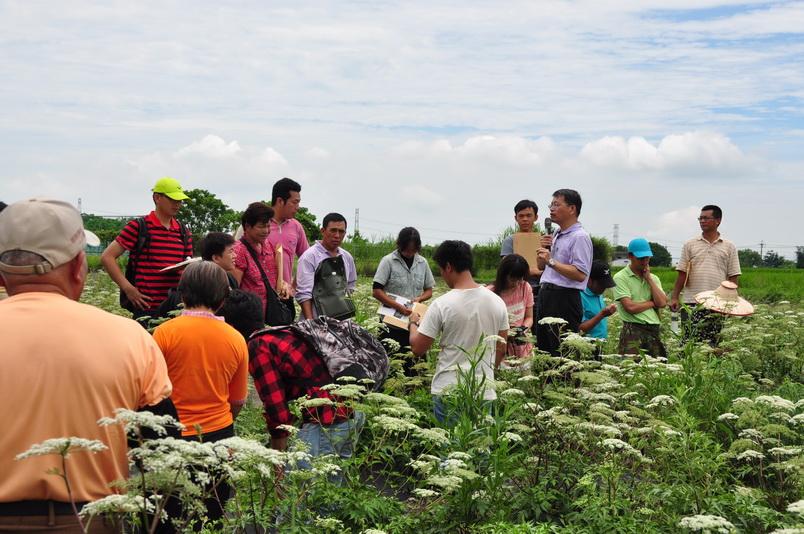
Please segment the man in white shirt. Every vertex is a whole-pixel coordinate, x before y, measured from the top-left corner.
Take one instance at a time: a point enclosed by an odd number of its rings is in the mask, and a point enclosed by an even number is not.
[[[441,276],[451,290],[434,301],[429,307],[423,320],[416,313],[410,314],[410,342],[412,352],[417,356],[425,355],[440,334],[440,350],[431,387],[434,403],[434,412],[437,419],[441,422],[456,420],[454,414],[447,414],[442,397],[462,381],[469,380],[471,385],[484,400],[489,401],[496,399],[493,383],[495,368],[499,366],[505,355],[507,333],[509,326],[506,305],[498,295],[475,282],[471,274],[472,254],[469,245],[461,241],[444,241],[436,251],[433,257],[439,267]]]

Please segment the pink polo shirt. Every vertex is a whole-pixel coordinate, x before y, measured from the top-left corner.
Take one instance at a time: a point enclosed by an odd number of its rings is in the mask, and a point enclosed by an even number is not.
[[[299,221],[295,219],[288,219],[278,224],[273,218],[270,222],[270,233],[267,240],[275,252],[277,246],[281,244],[283,249],[283,278],[286,283],[290,284],[292,277],[294,257],[300,257],[309,247],[308,241],[303,227]]]

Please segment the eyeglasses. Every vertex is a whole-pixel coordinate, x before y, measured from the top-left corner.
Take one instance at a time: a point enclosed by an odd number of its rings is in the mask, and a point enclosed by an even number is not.
[[[565,204],[564,204],[556,202],[553,202],[548,205],[548,208],[553,209],[551,208],[556,208],[567,205]]]
[[[716,218],[715,217],[699,216],[697,220],[703,222],[703,221],[716,220]]]

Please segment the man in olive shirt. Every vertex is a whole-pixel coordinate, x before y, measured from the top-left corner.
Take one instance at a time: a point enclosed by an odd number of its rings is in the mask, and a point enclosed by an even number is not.
[[[666,357],[666,350],[660,338],[660,319],[657,311],[667,305],[667,298],[662,289],[660,279],[650,272],[649,262],[653,254],[649,244],[644,238],[636,238],[628,244],[629,265],[614,275],[615,286],[614,293],[620,317],[623,322],[618,351],[622,354],[639,354],[643,352],[655,357]]]

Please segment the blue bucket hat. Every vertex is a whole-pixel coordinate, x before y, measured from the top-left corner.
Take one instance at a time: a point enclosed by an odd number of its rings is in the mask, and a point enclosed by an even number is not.
[[[634,256],[638,258],[652,257],[653,255],[650,245],[646,239],[642,238],[635,238],[629,242],[628,248],[628,252]]]

